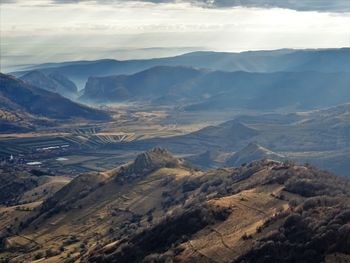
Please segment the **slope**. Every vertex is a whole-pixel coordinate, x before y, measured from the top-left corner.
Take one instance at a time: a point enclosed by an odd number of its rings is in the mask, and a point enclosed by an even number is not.
[[[235,153],[229,158],[226,161],[226,165],[231,166],[239,166],[245,163],[248,163],[257,160],[263,159],[282,160],[286,157],[282,155],[274,152],[262,146],[255,142],[250,142],[246,147]]]
[[[107,120],[111,117],[105,112],[88,107],[71,101],[55,93],[31,86],[24,82],[11,76],[3,74],[0,74],[0,103],[1,109],[14,114],[19,113],[25,116],[33,116],[31,117],[67,120],[77,118],[93,120]]]
[[[77,88],[75,84],[67,78],[59,73],[53,72],[47,76],[41,72],[34,70],[36,71],[31,71],[23,75],[20,79],[21,79],[31,85],[43,89],[58,93],[63,96],[68,97],[68,98],[77,96]]]
[[[289,162],[265,161],[257,161],[238,168],[228,168],[212,170],[206,173],[192,169],[162,149],[154,149],[137,157],[135,161],[99,175],[94,180],[92,175],[80,175],[53,196],[54,202],[46,201],[28,214],[26,222],[12,226],[18,232],[10,233],[5,231],[3,238],[4,250],[0,257],[22,261],[41,259],[47,262],[72,262],[76,260],[83,262],[199,262],[258,262],[269,259],[276,262],[305,261],[313,257],[316,263],[331,257],[340,256],[349,259],[348,253],[350,245],[346,239],[349,221],[349,197],[350,181],[308,166],[301,166]],[[280,253],[270,253],[280,248],[285,249]],[[82,191],[81,184],[85,190],[83,195],[79,195]]]
[[[166,95],[170,93],[176,95],[176,90],[172,90],[180,83],[186,83],[186,82],[201,76],[205,71],[192,68],[180,67],[171,67],[159,66],[128,76],[120,75],[122,76],[100,77],[90,77],[86,84],[82,98],[83,100],[99,102],[110,101],[118,101],[128,99],[154,99],[160,96]]]

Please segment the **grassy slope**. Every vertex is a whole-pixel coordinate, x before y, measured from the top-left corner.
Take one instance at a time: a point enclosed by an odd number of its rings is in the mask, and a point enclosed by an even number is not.
[[[324,195],[331,200],[334,196],[343,198],[317,208],[321,214],[341,206],[348,200],[349,181],[318,171],[311,167],[298,166],[286,163],[260,161],[241,168],[229,168],[213,170],[206,173],[189,168],[180,162],[163,165],[165,158],[157,162],[157,168],[134,174],[135,168],[132,163],[105,173],[85,175],[78,177],[54,195],[55,202],[46,201],[39,213],[40,205],[31,215],[37,215],[27,228],[19,230],[19,236],[13,235],[7,239],[8,248],[16,248],[15,243],[27,249],[22,254],[15,249],[0,255],[22,261],[44,256],[50,248],[46,262],[62,262],[74,258],[94,262],[138,262],[141,257],[147,262],[162,262],[167,257],[184,262],[229,262],[239,259],[246,254],[249,263],[251,251],[258,251],[259,245],[264,246],[264,242],[283,225],[288,217],[305,209],[305,202]],[[322,216],[310,215],[313,220],[325,220]],[[319,253],[322,256],[334,254],[336,250]],[[129,179],[122,181],[118,180],[122,176]],[[169,244],[164,240],[173,240]],[[155,248],[150,244],[158,244]],[[348,221],[340,223],[346,225]]]

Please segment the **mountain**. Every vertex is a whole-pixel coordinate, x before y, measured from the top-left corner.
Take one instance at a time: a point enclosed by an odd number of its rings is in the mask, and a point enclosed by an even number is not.
[[[102,120],[107,120],[111,117],[105,112],[88,107],[74,102],[55,93],[32,86],[23,81],[9,75],[0,74],[0,110],[1,108],[4,123],[15,123],[20,124],[34,121],[47,123],[48,119],[66,120],[77,119]]]
[[[310,166],[297,165],[293,163],[268,160],[256,161],[237,168],[221,168],[204,172],[190,167],[174,157],[166,150],[158,148],[141,154],[134,161],[102,173],[80,175],[42,202],[33,202],[22,204],[20,213],[16,204],[1,209],[7,212],[0,217],[0,259],[5,260],[15,259],[22,262],[36,260],[56,262],[219,262],[334,262],[329,259],[349,260],[350,183],[347,179],[333,175]],[[17,216],[16,220],[6,221]]]
[[[80,98],[83,100],[96,102],[115,101],[120,101],[129,99],[140,100],[153,99],[170,94],[176,96],[177,92],[175,88],[181,83],[189,81],[201,76],[205,72],[197,69],[182,67],[173,67],[159,66],[135,74],[130,76],[120,75],[122,76],[98,77],[90,77],[87,82],[84,91],[84,95]]]
[[[90,61],[81,61],[58,63],[45,64],[32,67],[27,71],[14,73],[20,75],[34,69],[39,70],[47,74],[53,72],[57,72],[71,79],[80,87],[84,86],[89,77],[93,76],[98,77],[111,75],[132,74],[157,66],[185,66],[190,67],[205,68],[213,70],[236,71],[259,72],[270,72],[283,71],[287,72],[294,71],[298,72],[303,71],[336,72],[348,72],[350,67],[350,48],[342,48],[338,49],[295,50],[287,49],[268,51],[252,51],[239,53],[217,52],[196,52],[173,57],[141,60],[131,60],[121,61],[109,59]]]
[[[52,213],[57,210],[65,209],[68,203],[72,205],[81,198],[88,195],[92,191],[105,183],[103,182],[110,180],[111,178],[120,185],[129,184],[139,180],[153,172],[163,168],[176,169],[182,167],[182,161],[177,159],[170,154],[166,149],[155,148],[149,151],[139,154],[134,161],[125,165],[104,173],[99,173],[83,174],[73,179],[71,183],[65,186],[51,197],[44,202],[41,209],[43,213]]]
[[[205,110],[203,111],[230,109],[231,108],[245,108],[259,110],[272,110],[281,108],[310,109],[334,106],[343,103],[347,103],[350,98],[350,94],[347,88],[350,83],[350,79],[349,74],[343,73],[296,72],[298,73],[286,72],[269,73],[225,72],[214,72],[194,81],[193,92],[201,99],[189,105],[185,106],[185,110],[190,111]],[[185,82],[184,86],[188,86]]]
[[[244,108],[269,110],[279,108],[294,108],[309,109],[332,106],[350,101],[350,92],[348,88],[350,83],[350,74],[346,73],[295,72],[258,73],[238,72],[210,71],[191,68],[162,66],[153,68],[131,75],[127,75],[104,77],[91,77],[87,82],[82,100],[102,103],[107,102],[132,100],[141,101],[151,101],[155,104],[177,105],[190,104],[184,107],[188,111],[199,110],[213,110],[229,108]]]
[[[287,72],[315,71],[324,72],[337,72],[348,71],[343,68],[349,65],[350,48],[341,48],[339,49],[308,49],[302,50],[286,49],[266,51],[250,51],[238,53],[220,52],[195,52],[176,57],[177,63],[184,65],[190,62],[190,66],[199,67],[203,67],[215,70],[234,71],[259,72],[276,72],[280,71]],[[330,69],[328,62],[335,67]]]
[[[47,76],[40,71],[34,70],[36,71],[31,71],[23,75],[21,78],[23,80],[29,84],[36,87],[54,92],[58,93],[63,96],[68,97],[72,97],[77,96],[77,88],[75,84],[70,80],[64,76],[56,72],[51,73]]]
[[[282,160],[286,158],[283,155],[276,153],[262,146],[255,142],[250,142],[246,147],[239,151],[235,153],[229,158],[225,161],[228,166],[237,166],[257,160],[265,159],[278,160]]]
[[[67,94],[76,95],[78,91],[77,87],[74,82],[73,82],[69,79],[63,75],[60,74],[56,72],[54,72],[50,74],[49,77],[54,80],[59,84],[63,94]]]

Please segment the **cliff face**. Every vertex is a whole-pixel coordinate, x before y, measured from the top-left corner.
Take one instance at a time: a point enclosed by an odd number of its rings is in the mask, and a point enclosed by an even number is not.
[[[113,76],[109,77],[89,77],[84,89],[83,94],[80,99],[84,101],[101,102],[108,102],[125,100],[130,96],[129,91],[125,88],[123,84],[123,79],[126,77],[120,76]]]

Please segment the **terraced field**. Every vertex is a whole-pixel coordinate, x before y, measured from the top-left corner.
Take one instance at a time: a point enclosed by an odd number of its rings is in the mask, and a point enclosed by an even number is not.
[[[59,149],[69,147],[73,145],[63,137],[29,137],[27,138],[4,139],[0,139],[0,156],[7,156],[13,154],[13,155],[20,154],[26,154],[38,152],[48,150]]]
[[[102,145],[112,143],[125,142],[129,142],[135,139],[135,135],[126,133],[101,134],[89,133],[78,133],[64,136],[31,137],[17,138],[9,138],[11,139],[4,138],[0,139],[0,157],[3,156],[3,157],[11,155],[27,154],[53,150],[58,150],[66,148],[79,149],[87,149],[96,148]]]

